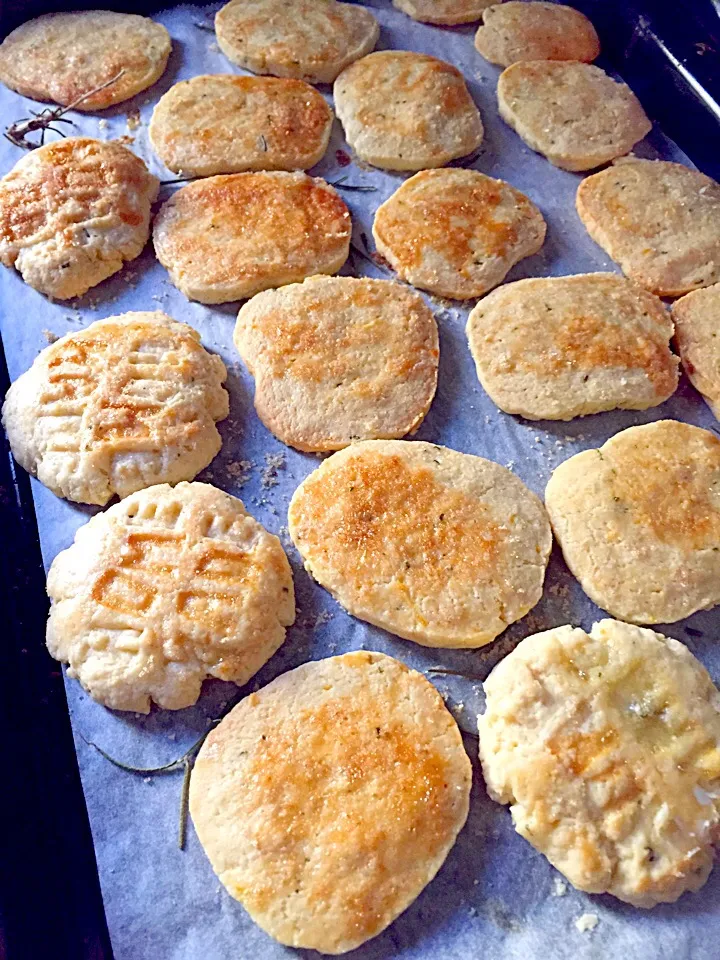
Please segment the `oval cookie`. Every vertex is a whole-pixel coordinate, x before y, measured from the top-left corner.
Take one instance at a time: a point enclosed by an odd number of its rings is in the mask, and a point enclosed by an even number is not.
[[[716,417],[720,420],[720,283],[710,287],[695,291],[676,301],[671,308],[675,326],[676,340],[684,368],[693,385],[704,397]]]
[[[392,0],[394,6],[415,20],[427,23],[446,25],[453,25],[478,21],[481,17],[483,12],[494,0]]]
[[[363,441],[331,456],[297,488],[289,507],[289,532],[310,573],[353,615],[422,645],[440,647],[479,647],[492,641],[511,623],[522,617],[539,601],[552,540],[548,520],[541,503],[514,474],[494,462],[422,441]]]
[[[483,15],[483,23],[476,33],[475,46],[479,53],[490,62],[505,66],[521,61],[536,60],[557,60],[590,62],[597,58],[600,52],[599,38],[591,22],[578,10],[558,3],[542,2],[520,2],[509,0],[504,3],[488,6]]]

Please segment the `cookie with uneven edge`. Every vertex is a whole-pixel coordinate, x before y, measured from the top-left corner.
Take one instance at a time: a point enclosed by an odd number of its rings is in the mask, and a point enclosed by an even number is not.
[[[240,702],[208,737],[197,756],[190,783],[190,810],[198,837],[220,882],[266,932],[285,945],[337,955],[352,950],[381,932],[415,900],[441,867],[467,818],[472,772],[457,725],[434,687],[422,675],[381,653],[360,651],[305,664],[288,672]]]
[[[300,173],[278,172],[254,172],[207,178],[180,188],[162,207],[154,221],[153,237],[157,258],[168,269],[172,282],[190,299],[210,304],[247,298],[263,290],[300,281],[315,274],[333,274],[342,267],[349,253],[351,222],[348,208],[334,189],[323,180]]]
[[[527,279],[504,285],[483,298],[469,314],[467,333],[479,380],[490,397],[503,411],[532,419],[566,420],[611,409],[645,409],[663,402],[675,391],[678,379],[678,361],[669,348],[674,326],[660,299],[617,274],[597,273],[555,278]]]
[[[154,150],[170,170],[190,176],[208,176],[252,170],[305,170],[316,164],[326,152],[334,115],[322,96],[312,87],[300,80],[224,75],[203,75],[176,84],[163,96],[155,107],[149,127],[149,136]]]
[[[215,28],[219,47],[232,63],[256,73],[306,80],[313,83],[332,83],[340,72],[349,64],[372,51],[379,37],[379,26],[371,12],[358,4],[339,3],[334,0],[294,0],[291,6],[284,0],[230,0],[215,16]]]
[[[247,513],[241,501],[207,484],[183,482],[174,487],[163,484],[144,489],[97,515],[77,531],[74,544],[55,558],[48,575],[48,592],[51,602],[46,641],[52,657],[69,664],[68,675],[77,679],[94,699],[112,709],[149,713],[151,702],[168,709],[180,709],[196,703],[207,676],[244,685],[280,647],[295,616],[292,572],[280,542]]]
[[[672,305],[672,314],[675,324],[675,335],[683,366],[694,387],[703,395],[716,418],[720,419],[720,283],[709,287],[694,291],[678,300]]]
[[[595,604],[621,620],[649,624],[674,622],[720,603],[720,440],[713,433],[685,423],[665,420],[620,431],[600,448],[577,453],[554,470],[546,489],[545,500],[552,526],[568,566]]]
[[[621,268],[626,275],[659,296],[680,296],[696,288],[708,286],[720,281],[720,184],[703,174],[674,162],[622,158],[606,169],[581,181],[576,198],[577,211],[589,234]]]
[[[164,72],[171,50],[171,39],[165,27],[143,16],[102,10],[50,13],[25,22],[10,33],[0,45],[0,82],[21,94],[36,100],[67,106],[72,103],[77,111],[100,110],[127,100],[154,84]],[[78,102],[79,97],[97,91]],[[107,83],[103,90],[96,89]]]
[[[608,893],[637,907],[649,908],[701,888],[711,872],[720,825],[720,694],[703,666],[682,643],[647,629],[607,619],[595,624],[589,634],[567,625],[528,637],[497,665],[484,683],[487,710],[478,720],[482,769],[490,797],[510,806],[515,828],[580,890],[593,894]]]
[[[410,178],[377,209],[373,226],[373,235],[379,253],[386,258],[401,278],[418,287],[441,296],[457,299],[479,297],[500,283],[517,262],[538,252],[545,240],[546,224],[540,212],[527,196],[504,181],[494,179],[474,170],[453,168],[423,171]]]
[[[139,256],[148,240],[151,205],[158,193],[159,180],[150,173],[141,159],[119,144],[81,137],[57,141],[29,152],[0,181],[0,263],[17,270],[28,285],[49,297],[67,299],[80,295],[120,270],[126,262]]]
[[[215,423],[228,415],[228,396],[223,386],[227,374],[222,359],[205,351],[196,330],[159,312],[132,312],[91,323],[86,329],[66,335],[40,352],[30,368],[9,387],[1,415],[14,458],[54,493],[69,500],[104,505],[116,494],[122,498],[152,484],[190,480],[210,463],[222,445]]]
[[[433,315],[419,294],[404,285],[385,280],[344,277],[314,277],[303,282],[260,293],[240,309],[233,341],[256,382],[255,407],[262,422],[282,441],[300,450],[321,452],[340,449],[357,440],[395,438],[414,432],[423,420],[435,395],[439,355],[437,326]]]
[[[513,473],[496,463],[426,442],[394,440],[358,442],[325,460],[297,489],[289,506],[289,532],[309,571],[352,615],[424,646],[466,648],[485,646],[539,601],[552,540],[548,519],[540,501]]]
[[[598,67],[588,63],[541,61],[517,62],[505,70],[499,78],[497,92],[500,115],[532,149],[546,156],[549,161],[562,169],[577,171],[592,169],[628,153],[651,130],[652,125],[637,98],[627,85],[613,79]]]
[[[474,151],[483,141],[483,128],[479,112],[468,90],[462,75],[454,66],[434,57],[414,52],[386,50],[373,53],[350,65],[336,80],[333,91],[336,110],[348,142],[359,158],[380,168],[411,171],[440,166]]]
[[[536,60],[593,62],[600,54],[600,44],[598,36],[590,20],[574,8],[557,3],[543,2],[517,2],[509,0],[504,3],[488,6],[483,15],[483,23],[478,29],[475,39],[475,47],[484,58],[492,63],[508,66],[519,61]]]
[[[480,20],[483,12],[495,0],[392,0],[394,6],[413,19],[426,23],[445,25],[452,25],[470,23]]]

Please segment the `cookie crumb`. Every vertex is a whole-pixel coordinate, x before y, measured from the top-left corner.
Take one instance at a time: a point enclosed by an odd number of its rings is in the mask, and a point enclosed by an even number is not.
[[[582,933],[591,932],[595,930],[599,922],[599,918],[597,914],[591,913],[584,913],[575,920],[575,926],[578,931]]]
[[[276,454],[265,454],[265,460],[266,466],[262,473],[261,482],[263,488],[268,489],[277,485],[279,481],[278,476],[278,471],[285,469],[286,463],[286,458],[285,453],[281,452]]]
[[[59,335],[56,334],[48,329],[43,329],[42,334],[49,345],[55,342],[59,339]]]
[[[237,486],[241,486],[245,484],[250,477],[253,466],[253,462],[248,460],[241,460],[227,465],[226,470],[227,474],[233,479]]]
[[[566,882],[559,877],[555,877],[553,883],[552,896],[557,897],[562,897],[566,895],[568,891],[568,887]]]

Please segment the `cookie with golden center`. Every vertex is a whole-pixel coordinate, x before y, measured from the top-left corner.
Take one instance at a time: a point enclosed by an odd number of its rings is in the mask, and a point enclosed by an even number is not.
[[[122,498],[152,484],[189,480],[210,463],[221,447],[221,439],[214,423],[227,417],[229,404],[223,384],[227,375],[222,359],[205,351],[196,330],[159,312],[132,312],[91,323],[85,330],[65,335],[40,352],[30,368],[9,387],[1,415],[14,458],[57,495],[74,501],[104,505],[116,494]]]
[[[475,22],[481,18],[483,11],[495,0],[392,0],[393,6],[405,13],[413,19],[427,23],[446,25],[452,25]]]
[[[562,169],[577,171],[592,169],[628,153],[651,129],[652,125],[635,95],[627,85],[613,79],[597,66],[585,63],[536,60],[516,63],[505,70],[499,78],[497,92],[500,115],[532,149],[546,156],[549,161]]]
[[[256,380],[255,407],[263,423],[282,441],[302,451],[336,451],[357,440],[394,438],[415,432],[428,411],[436,390],[439,352],[437,326],[433,315],[419,294],[404,285],[385,280],[345,277],[314,277],[302,282],[259,294],[240,309],[233,339],[242,359]]]
[[[493,641],[508,625],[524,616],[540,599],[552,539],[548,519],[540,501],[516,476],[496,463],[423,441],[361,441],[331,456],[300,485],[289,504],[289,530],[310,574],[355,616],[411,641],[430,647],[478,647]]]
[[[310,168],[320,160],[326,151],[334,115],[322,96],[311,86],[299,80],[229,75],[202,75],[176,84],[163,96],[155,107],[149,127],[149,136],[154,150],[170,170],[190,176],[208,176],[252,170],[302,170]]]
[[[362,651],[304,664],[244,699],[209,735],[198,755],[190,783],[190,809],[198,837],[220,881],[265,931],[285,945],[333,954],[345,953],[379,934],[412,903],[441,867],[468,815],[471,769],[457,725],[434,687],[420,674],[384,654]]]
[[[600,44],[598,36],[590,20],[572,7],[550,2],[520,2],[510,0],[504,3],[488,6],[483,15],[483,23],[478,29],[475,39],[475,47],[484,58],[493,63],[505,66],[521,61],[536,60],[593,62],[600,54]]]
[[[693,385],[704,397],[716,418],[720,419],[720,283],[688,294],[675,302],[672,307],[672,314],[675,324],[675,335],[683,366]]]
[[[626,275],[659,296],[679,296],[699,287],[709,286],[720,281],[720,184],[700,172],[672,162],[622,158],[606,169],[581,181],[576,198],[577,211],[589,234],[621,268]]]
[[[136,493],[94,517],[78,531],[72,546],[58,554],[49,570],[47,589],[51,600],[46,643],[53,658],[69,664],[68,675],[77,679],[94,699],[112,709],[149,713],[151,701],[166,709],[180,709],[196,703],[207,676],[244,685],[277,650],[295,616],[292,573],[280,542],[247,513],[241,501],[207,484],[183,482],[174,487],[162,483]]]
[[[158,193],[159,180],[148,171],[143,161],[119,144],[81,137],[61,140],[28,152],[0,182],[0,263],[16,269],[30,286],[49,297],[66,299],[78,296],[120,270],[124,263],[139,256],[148,240],[151,205]]]
[[[562,463],[553,473],[546,488],[545,500],[552,526],[568,565],[594,603],[617,618],[636,623],[670,623],[720,603],[720,440],[711,432],[670,419],[622,430],[600,448],[587,450]]]
[[[154,221],[153,238],[157,257],[168,270],[172,281],[189,299],[211,304],[247,298],[263,290],[299,281],[315,274],[332,274],[341,268],[348,256],[351,230],[350,214],[344,202],[333,188],[323,180],[300,173],[278,172],[250,172],[207,178],[180,188],[161,208]]]
[[[556,278],[526,279],[504,285],[483,298],[470,313],[466,331],[479,379],[487,393],[503,411],[532,419],[566,420],[611,409],[645,409],[663,402],[675,391],[678,379],[678,361],[669,348],[674,326],[660,299],[617,274],[597,273]]]
[[[589,634],[567,625],[528,637],[497,665],[484,683],[487,710],[479,719],[480,757],[488,793],[499,803],[510,804],[514,827],[579,889],[591,893],[606,893],[645,909],[663,902],[674,902],[684,891],[700,889],[709,875],[720,830],[720,694],[703,666],[682,643],[647,629],[607,619],[595,624]]]
[[[402,279],[420,288],[442,296],[457,299],[479,297],[500,283],[515,263],[538,252],[544,241],[547,227],[541,213],[528,197],[504,181],[493,179],[473,169],[424,170],[410,178],[377,209],[373,226],[373,234],[379,253],[386,258]]]
[[[25,22],[10,33],[0,45],[0,82],[21,94],[36,100],[74,106],[79,112],[100,110],[129,99],[154,84],[164,72],[171,50],[171,39],[165,27],[143,16],[102,10],[49,13]],[[77,103],[78,99],[92,91],[96,92]],[[107,83],[103,90],[96,89]]]
[[[373,50],[379,35],[379,26],[371,12],[358,4],[339,3],[334,0],[294,0],[290,7],[286,0],[230,0],[215,16],[215,27],[219,48],[232,62],[255,73],[306,80],[313,83],[331,83],[346,66]]]
[[[474,151],[483,141],[483,128],[479,112],[468,90],[462,75],[454,66],[432,56],[408,51],[385,50],[372,53],[349,66],[336,80],[333,88],[335,107],[349,144],[360,159],[384,169],[413,171],[440,166]]]

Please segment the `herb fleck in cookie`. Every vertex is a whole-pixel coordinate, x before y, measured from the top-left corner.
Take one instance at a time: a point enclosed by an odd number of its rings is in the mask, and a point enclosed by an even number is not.
[[[540,2],[518,2],[511,1],[487,7],[483,15],[483,23],[478,29],[475,39],[475,47],[483,57],[493,63],[508,66],[518,61],[539,60],[557,60],[591,62],[600,54],[600,43],[592,23],[578,10],[558,3]]]
[[[672,308],[672,314],[675,324],[676,340],[684,368],[693,385],[705,398],[716,418],[720,419],[720,283],[688,294],[675,302]]]

